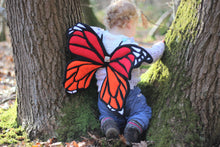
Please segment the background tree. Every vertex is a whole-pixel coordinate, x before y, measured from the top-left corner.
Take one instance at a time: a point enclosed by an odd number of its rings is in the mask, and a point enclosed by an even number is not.
[[[96,17],[93,10],[91,3],[90,5],[90,0],[81,0],[81,5],[83,13],[82,12],[84,22],[89,25],[96,26],[103,28],[104,28],[104,25],[100,22],[99,21]]]
[[[57,127],[57,116],[60,112],[64,99],[68,100],[62,85],[64,71],[66,63],[66,51],[65,53],[66,40],[65,33],[67,28],[68,28],[81,20],[80,0],[75,0],[71,1],[67,0],[36,0],[38,1],[20,0],[16,1],[12,0],[7,0],[6,2],[8,22],[11,35],[15,67],[17,86],[18,120],[27,131],[31,138],[38,137],[53,136]]]
[[[220,1],[216,0],[185,0],[180,2],[176,15],[176,17],[165,38],[166,44],[166,50],[162,60],[153,65],[149,70],[142,78],[143,79],[142,88],[146,96],[151,99],[147,102],[152,106],[153,112],[153,117],[148,132],[148,140],[154,140],[156,146],[216,146],[220,144],[220,111],[219,113],[220,107],[220,73],[220,38],[219,34],[220,30]]]
[[[5,10],[6,12],[5,7],[5,3],[6,1],[5,0],[1,0],[0,3],[0,41],[5,41],[6,39],[6,13]]]

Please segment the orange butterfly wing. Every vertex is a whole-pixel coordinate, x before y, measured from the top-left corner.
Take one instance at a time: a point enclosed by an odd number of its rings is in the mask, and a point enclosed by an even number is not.
[[[131,70],[133,68],[134,56],[131,49],[127,47],[118,47],[111,55],[110,61],[106,68],[106,72],[107,74],[102,85],[100,93],[100,99],[104,101],[107,105],[108,108],[112,111],[116,111],[120,113],[121,114],[123,114],[123,106],[125,102],[126,97],[128,94],[130,90],[130,88],[128,80],[130,76]]]
[[[109,67],[107,67],[107,75],[103,82],[102,87],[100,93],[100,98],[106,103],[109,108],[113,108],[116,111],[120,111],[122,108],[125,100],[126,94],[127,96],[127,92],[129,89],[129,84],[127,80],[120,75],[117,71],[113,70]]]
[[[103,65],[97,65],[93,63],[86,61],[76,60],[74,60],[68,64],[66,69],[66,75],[65,79],[64,86],[68,93],[73,93],[77,92],[78,89],[86,89],[89,85],[92,78],[97,69],[101,67]]]
[[[72,62],[67,65],[65,77],[64,86],[67,92],[71,93],[75,93],[79,89],[86,89],[89,85],[94,74],[97,70],[99,68],[104,66],[104,53],[105,51],[102,43],[98,36],[90,26],[83,24],[79,23],[67,30],[68,43],[68,47],[71,52],[72,53],[77,56],[77,59],[72,60]]]

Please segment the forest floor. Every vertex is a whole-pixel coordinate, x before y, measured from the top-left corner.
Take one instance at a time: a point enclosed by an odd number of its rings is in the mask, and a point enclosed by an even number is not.
[[[11,104],[13,104],[14,101],[16,96],[16,84],[14,67],[14,63],[12,50],[11,43],[6,41],[4,42],[0,42],[0,108],[7,109],[8,109]]]

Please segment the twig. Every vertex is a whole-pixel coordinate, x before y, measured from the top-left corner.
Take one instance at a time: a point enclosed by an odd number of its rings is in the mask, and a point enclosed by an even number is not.
[[[152,29],[150,30],[149,35],[152,36],[154,35],[157,30],[161,25],[161,24],[165,19],[171,15],[172,11],[173,10],[168,10],[170,11],[165,12],[158,20]]]
[[[92,133],[87,132],[90,137],[96,140],[99,140],[96,136],[91,134]]]
[[[7,16],[5,8],[1,7],[0,8],[0,15],[3,16],[4,19],[7,20]]]
[[[17,98],[15,97],[12,97],[4,99],[0,102],[0,105],[5,103],[6,102],[10,100],[15,100]]]

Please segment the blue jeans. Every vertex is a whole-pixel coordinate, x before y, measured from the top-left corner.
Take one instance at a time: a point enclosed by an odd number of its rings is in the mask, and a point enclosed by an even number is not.
[[[142,127],[143,131],[147,129],[152,113],[151,108],[147,105],[145,95],[144,97],[141,93],[141,90],[137,87],[136,87],[132,90],[130,90],[130,92],[126,99],[124,109],[124,115],[121,115],[116,113],[109,110],[104,102],[100,100],[100,97],[98,100],[98,106],[100,114],[99,120],[101,121],[104,118],[109,117],[114,119],[120,129],[124,129],[125,125],[131,120],[134,120],[138,122]]]

